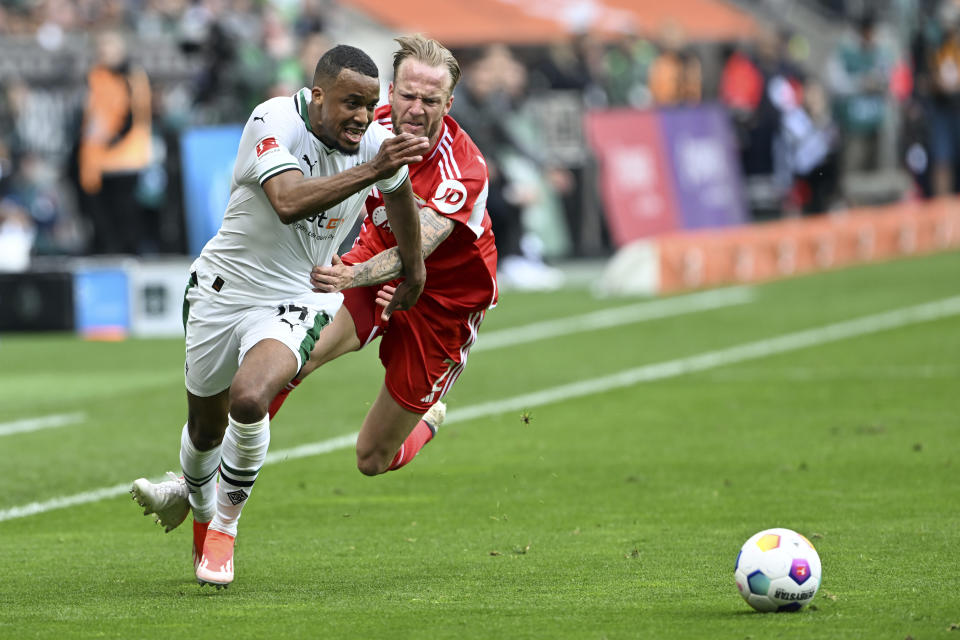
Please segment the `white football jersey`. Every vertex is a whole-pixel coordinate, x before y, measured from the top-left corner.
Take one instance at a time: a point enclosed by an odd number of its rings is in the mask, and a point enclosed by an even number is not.
[[[225,301],[259,304],[323,304],[325,294],[312,293],[309,281],[310,270],[315,265],[329,265],[333,254],[353,228],[369,189],[364,189],[339,203],[308,218],[288,225],[282,223],[261,186],[269,178],[287,170],[299,170],[306,176],[331,176],[373,159],[383,141],[393,134],[376,122],[371,123],[362,138],[358,152],[351,155],[329,148],[313,134],[307,113],[307,105],[311,98],[311,89],[303,88],[291,97],[273,98],[257,106],[244,127],[233,172],[230,197],[219,233],[206,244],[192,267],[203,284],[221,278],[219,294]],[[409,173],[405,165],[389,178],[375,183],[378,189],[389,192],[399,188]]]

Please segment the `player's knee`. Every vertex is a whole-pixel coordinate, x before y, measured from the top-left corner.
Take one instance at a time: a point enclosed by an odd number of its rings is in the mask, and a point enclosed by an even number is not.
[[[188,434],[191,442],[198,451],[207,451],[221,444],[223,437],[225,424],[223,427],[206,424],[194,416],[188,417]]]
[[[241,390],[231,394],[229,413],[236,422],[248,424],[260,421],[268,413],[268,402],[261,398],[258,394]]]
[[[390,460],[380,452],[375,451],[362,453],[358,450],[357,455],[357,468],[363,474],[367,476],[375,476],[383,473],[387,470]]]

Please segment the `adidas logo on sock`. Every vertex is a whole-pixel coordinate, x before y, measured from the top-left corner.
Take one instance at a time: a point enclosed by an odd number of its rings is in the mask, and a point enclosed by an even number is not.
[[[227,496],[230,500],[233,505],[237,505],[246,500],[248,496],[241,488],[235,491],[227,492]]]

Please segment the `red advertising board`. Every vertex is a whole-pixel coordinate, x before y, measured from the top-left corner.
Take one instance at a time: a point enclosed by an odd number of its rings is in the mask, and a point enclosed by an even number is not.
[[[587,112],[585,120],[587,138],[599,163],[600,173],[599,184],[606,212],[606,217],[613,242],[618,248],[636,239],[651,236],[674,230],[679,226],[676,198],[668,155],[665,151],[656,112],[628,109]]]

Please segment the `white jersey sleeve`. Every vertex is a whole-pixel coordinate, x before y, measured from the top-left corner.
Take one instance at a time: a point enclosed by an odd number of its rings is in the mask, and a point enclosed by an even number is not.
[[[261,185],[268,179],[282,172],[293,169],[302,171],[299,161],[293,154],[292,150],[296,148],[302,136],[303,124],[299,119],[287,112],[273,112],[263,107],[254,110],[246,124],[243,135],[248,143],[240,145],[240,151],[245,157],[237,157],[235,178],[238,183],[248,183],[255,182]]]

